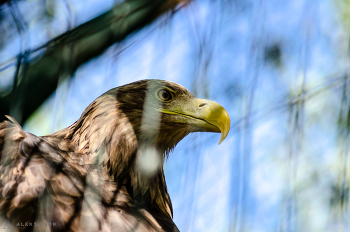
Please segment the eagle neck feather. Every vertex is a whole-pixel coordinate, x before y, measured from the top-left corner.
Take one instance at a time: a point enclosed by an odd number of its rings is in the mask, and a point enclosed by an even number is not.
[[[71,140],[78,151],[82,152],[87,157],[88,163],[93,168],[100,168],[104,172],[103,176],[108,176],[108,181],[114,181],[120,183],[129,180],[132,188],[132,195],[138,199],[141,197],[143,202],[148,202],[150,207],[155,203],[158,209],[172,218],[172,204],[168,193],[164,175],[163,166],[164,158],[161,158],[161,163],[158,170],[151,176],[144,175],[137,167],[136,160],[136,156],[140,155],[137,135],[138,131],[135,128],[134,123],[120,109],[118,101],[116,99],[115,95],[105,94],[95,100],[83,113],[80,119],[70,127],[66,138]]]

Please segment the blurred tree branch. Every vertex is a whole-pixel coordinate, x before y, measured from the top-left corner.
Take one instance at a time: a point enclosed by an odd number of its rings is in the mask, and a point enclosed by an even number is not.
[[[10,2],[10,0],[0,0],[0,5],[1,5],[7,2]]]
[[[73,74],[79,66],[102,53],[109,47],[115,43],[121,41],[130,34],[152,22],[159,16],[165,12],[175,9],[179,4],[188,2],[184,0],[126,0],[123,2],[115,5],[111,10],[88,22],[81,25],[76,28],[61,35],[44,45],[47,50],[41,55],[34,59],[27,62],[19,58],[18,67],[22,66],[20,71],[15,78],[19,82],[14,84],[12,92],[4,97],[0,98],[0,114],[3,120],[5,114],[9,114],[15,118],[20,122],[24,122],[55,90],[60,77],[67,77]],[[19,57],[24,56],[27,54],[20,54]]]

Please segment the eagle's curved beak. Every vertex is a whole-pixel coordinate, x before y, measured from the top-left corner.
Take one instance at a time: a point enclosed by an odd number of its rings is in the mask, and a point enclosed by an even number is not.
[[[229,115],[225,109],[219,104],[205,99],[195,99],[195,104],[198,108],[196,113],[191,115],[190,113],[189,116],[192,116],[198,119],[200,119],[206,121],[209,125],[204,124],[205,125],[201,125],[203,129],[208,129],[208,131],[211,131],[212,127],[210,125],[214,125],[216,128],[216,130],[211,132],[220,132],[221,132],[221,136],[220,138],[219,145],[225,139],[229,132],[230,128],[230,119]]]
[[[179,115],[183,117],[187,118],[186,123],[196,128],[196,131],[209,132],[221,132],[221,136],[219,144],[224,140],[229,132],[230,128],[230,119],[229,115],[225,109],[219,104],[205,99],[193,99],[192,104],[184,106],[184,105],[179,109],[173,110],[167,109],[163,109],[159,110],[163,113]]]

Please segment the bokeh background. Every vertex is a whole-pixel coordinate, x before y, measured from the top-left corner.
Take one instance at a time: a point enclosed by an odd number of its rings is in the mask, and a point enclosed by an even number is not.
[[[19,119],[25,130],[38,135],[45,135],[71,125],[94,99],[111,88],[142,79],[163,79],[182,84],[198,97],[213,100],[224,106],[231,116],[231,131],[223,143],[218,145],[220,134],[198,133],[186,137],[175,149],[165,164],[165,174],[174,209],[174,220],[181,231],[284,232],[309,232],[350,231],[349,196],[350,82],[349,50],[350,22],[350,0],[194,0],[189,2],[173,1],[179,3],[172,6],[129,33],[82,61],[76,61],[74,54],[81,52],[76,48],[81,37],[88,33],[94,34],[104,23],[87,24],[106,12],[116,12],[127,3],[136,4],[137,0],[116,1],[108,0],[26,0],[12,1],[0,0],[0,102],[1,120],[5,119],[4,114],[9,114]],[[90,44],[93,49],[106,41],[93,39]],[[49,83],[50,73],[56,71],[55,76]],[[33,106],[26,109],[34,102],[40,107]]]

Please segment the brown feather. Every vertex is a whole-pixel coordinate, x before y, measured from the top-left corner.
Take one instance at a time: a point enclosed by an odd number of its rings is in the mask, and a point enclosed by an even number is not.
[[[133,83],[110,90],[98,98],[87,107],[78,121],[69,127],[47,136],[39,137],[23,131],[18,123],[12,117],[0,124],[0,178],[0,211],[14,226],[18,222],[50,222],[56,225],[48,228],[54,231],[76,231],[80,230],[95,231],[179,231],[172,220],[172,205],[167,189],[162,165],[169,152],[190,132],[185,124],[169,124],[167,116],[159,114],[149,115],[152,109],[162,107],[161,103],[153,100],[155,90],[165,86],[190,99],[194,96],[181,86],[170,82],[155,80],[146,80]],[[153,149],[161,162],[154,172],[147,174],[139,168],[138,160],[149,149]],[[33,228],[19,228],[19,230],[33,230]]]

